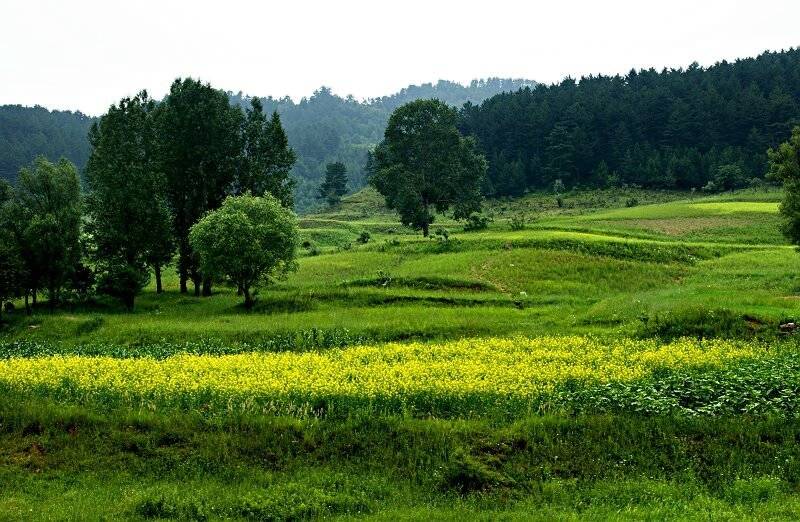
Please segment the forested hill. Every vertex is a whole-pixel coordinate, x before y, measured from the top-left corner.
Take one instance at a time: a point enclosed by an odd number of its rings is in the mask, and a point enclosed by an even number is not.
[[[493,97],[478,105],[469,105],[462,110],[462,131],[476,136],[490,164],[487,192],[491,195],[517,195],[530,188],[548,187],[560,179],[566,186],[606,186],[626,183],[659,188],[703,188],[711,190],[733,188],[765,174],[767,148],[788,139],[792,127],[800,122],[800,49],[768,53],[755,58],[720,63],[704,69],[695,64],[686,69],[633,71],[626,76],[592,76],[548,86],[543,85]]]
[[[18,105],[0,105],[0,178],[14,180],[21,166],[28,164],[39,154],[54,160],[64,156],[82,168],[88,158],[90,150],[87,134],[93,119],[79,112],[61,111],[50,111],[42,107],[25,107]]]
[[[351,97],[340,97],[323,87],[308,98],[295,102],[288,98],[263,98],[266,111],[278,110],[281,115],[290,143],[297,153],[297,161],[293,173],[297,180],[296,203],[300,210],[316,204],[316,193],[327,162],[343,161],[349,170],[351,191],[364,185],[363,170],[366,151],[381,139],[388,116],[395,107],[416,99],[436,97],[449,104],[460,107],[466,102],[478,103],[503,91],[515,91],[525,86],[536,85],[533,81],[492,78],[484,80],[476,80],[465,86],[454,82],[442,81],[437,83],[410,86],[392,95],[359,102]],[[50,111],[41,107],[24,107],[17,105],[0,106],[0,177],[14,180],[20,167],[29,163],[41,153],[53,161],[64,155],[82,170],[89,155],[88,130],[94,119],[78,112]],[[232,102],[249,106],[249,98],[241,93],[229,93]]]
[[[493,78],[484,80],[475,80],[465,86],[457,83],[441,80],[435,84],[412,85],[392,95],[359,102],[351,97],[343,98],[332,93],[330,89],[322,87],[311,96],[296,103],[289,98],[262,98],[265,110],[279,112],[290,143],[297,153],[297,163],[294,169],[296,182],[295,201],[298,209],[305,209],[317,203],[316,195],[327,162],[341,161],[347,166],[350,190],[356,190],[365,184],[363,168],[367,151],[381,140],[389,116],[394,109],[403,104],[417,99],[437,98],[451,105],[459,107],[468,102],[478,103],[499,93],[516,91],[523,87],[536,85],[534,81]],[[245,107],[249,105],[249,98],[241,93],[236,94],[230,93],[231,100]]]

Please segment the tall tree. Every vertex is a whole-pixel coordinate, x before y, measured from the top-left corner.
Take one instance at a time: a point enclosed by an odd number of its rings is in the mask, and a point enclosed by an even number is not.
[[[203,294],[211,295],[211,280],[207,275],[204,279],[199,269],[198,260],[189,243],[189,230],[206,212],[219,207],[233,183],[241,162],[243,113],[238,107],[231,106],[227,94],[193,78],[174,80],[168,95],[156,110],[160,168],[166,177],[167,196],[174,220],[173,226],[178,250],[178,270],[181,292],[186,292],[189,278],[194,283],[195,295],[200,295],[202,282]]]
[[[80,238],[81,204],[80,183],[77,170],[73,164],[64,158],[53,164],[40,156],[31,165],[20,170],[12,211],[15,216],[12,227],[21,250],[20,254],[28,277],[25,286],[26,294],[31,293],[35,297],[40,289],[47,289],[50,309],[55,308],[60,292],[68,276],[80,258]]]
[[[335,162],[326,164],[326,171],[324,179],[319,189],[319,199],[324,199],[330,207],[338,203],[347,190],[347,170],[345,164],[341,162]]]
[[[395,110],[389,120],[383,140],[375,152],[376,172],[369,181],[385,198],[388,206],[398,211],[404,224],[423,231],[423,235],[427,237],[434,216],[432,210],[444,212],[453,207],[455,219],[465,219],[472,213],[480,210],[481,200],[480,190],[487,167],[485,158],[475,150],[475,144],[472,138],[464,138],[456,127],[458,114],[456,110],[437,100],[419,100],[407,104]]]
[[[259,283],[264,283],[275,277],[279,277],[295,267],[295,250],[298,234],[295,214],[284,207],[277,199],[268,194],[261,198],[248,195],[228,197],[218,210],[210,212],[192,227],[190,235],[191,244],[198,253],[202,270],[216,277],[228,277],[241,289],[245,300],[245,307],[249,310],[253,305],[253,291]]]
[[[164,195],[166,181],[158,169],[153,120],[155,104],[144,91],[131,98],[125,98],[115,105],[93,125],[90,131],[91,154],[87,164],[86,177],[89,193],[86,199],[88,219],[87,224],[93,246],[91,253],[96,266],[101,270],[100,289],[120,298],[128,309],[133,309],[135,297],[148,280],[147,265],[153,263],[156,274],[160,274],[161,265],[169,259],[172,242],[169,224],[171,219]]]
[[[782,182],[784,186],[784,199],[780,207],[780,211],[784,219],[783,231],[787,238],[796,245],[800,245],[800,127],[795,127],[789,140],[783,143],[776,149],[768,150],[769,166],[768,176],[772,179]]]
[[[0,323],[2,323],[2,314],[4,303],[18,292],[22,285],[23,268],[17,241],[13,234],[12,211],[9,205],[13,197],[12,185],[0,178]]]
[[[293,204],[292,194],[294,183],[290,176],[290,172],[296,160],[295,152],[290,147],[277,112],[273,113],[272,118],[268,121],[264,113],[261,99],[253,98],[250,106],[247,110],[242,133],[244,142],[242,164],[236,180],[236,192],[240,194],[248,192],[258,197],[268,193],[279,199],[285,207],[291,208]]]

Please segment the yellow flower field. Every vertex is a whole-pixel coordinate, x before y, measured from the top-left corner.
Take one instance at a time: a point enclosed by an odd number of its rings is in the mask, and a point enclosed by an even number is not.
[[[761,346],[742,342],[682,340],[663,345],[651,340],[619,340],[608,343],[585,337],[548,337],[531,339],[511,338],[472,339],[436,344],[413,343],[364,346],[305,353],[252,353],[233,355],[178,355],[166,359],[57,356],[0,360],[0,384],[23,393],[41,392],[60,397],[82,400],[113,400],[138,406],[179,405],[191,408],[213,406],[232,411],[300,410],[318,400],[335,400],[339,404],[421,404],[461,401],[483,403],[524,402],[547,394],[566,381],[597,383],[632,380],[648,375],[654,368],[680,368],[696,366],[721,366],[734,359],[757,356],[764,352]]]

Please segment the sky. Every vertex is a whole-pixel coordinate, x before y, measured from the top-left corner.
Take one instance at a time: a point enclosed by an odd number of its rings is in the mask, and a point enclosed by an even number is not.
[[[583,75],[626,73],[632,68],[684,67],[695,61],[702,65],[800,46],[800,0],[585,1],[437,0],[290,0],[274,1],[220,0],[0,0],[0,104],[40,105],[53,109],[70,109],[97,116],[122,97],[147,89],[152,97],[161,98],[176,77],[193,76],[224,90],[262,96],[289,96],[298,100],[325,84],[336,93],[361,99],[390,94],[408,85],[445,79],[465,83],[475,78],[496,77],[524,78],[549,83]]]

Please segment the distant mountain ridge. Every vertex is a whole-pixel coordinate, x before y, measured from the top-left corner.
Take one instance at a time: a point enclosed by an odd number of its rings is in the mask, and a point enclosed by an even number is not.
[[[397,106],[419,98],[438,98],[449,104],[461,107],[465,102],[478,103],[499,93],[513,91],[536,84],[530,80],[491,78],[473,81],[467,85],[446,81],[409,86],[392,95],[359,101],[351,96],[343,97],[333,94],[329,88],[323,86],[311,96],[295,102],[289,98],[262,98],[267,111],[279,111],[291,145],[297,152],[298,160],[293,173],[297,182],[296,199],[298,210],[307,209],[316,203],[316,190],[328,162],[341,161],[347,165],[351,189],[355,190],[364,185],[363,165],[367,150],[381,140],[388,117]],[[54,111],[38,106],[0,105],[0,177],[14,181],[20,168],[29,163],[39,154],[54,160],[64,156],[74,162],[80,169],[84,167],[90,152],[87,134],[94,118],[80,112]],[[246,107],[251,97],[240,93],[229,93],[231,102]]]

